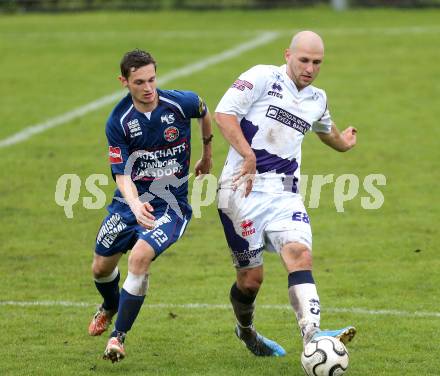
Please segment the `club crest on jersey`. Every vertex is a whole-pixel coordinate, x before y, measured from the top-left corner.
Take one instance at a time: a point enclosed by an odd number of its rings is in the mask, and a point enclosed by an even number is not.
[[[163,114],[161,117],[161,123],[167,122],[166,123],[169,125],[175,122],[175,118],[173,113],[169,113],[167,114]]]
[[[284,80],[281,74],[277,72],[273,72],[272,75],[275,79],[278,83],[278,81],[280,82],[284,82]]]
[[[256,231],[254,227],[253,228],[254,223],[253,221],[248,219],[241,222],[240,226],[242,230],[242,236],[245,237],[254,234]]]
[[[164,132],[164,137],[166,141],[171,142],[175,141],[179,136],[179,129],[173,126],[169,126],[171,127],[167,127]]]

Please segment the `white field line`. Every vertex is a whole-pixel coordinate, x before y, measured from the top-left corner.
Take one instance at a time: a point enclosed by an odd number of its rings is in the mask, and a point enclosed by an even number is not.
[[[428,318],[440,318],[440,312],[433,312],[417,311],[413,312],[397,310],[376,310],[361,308],[324,308],[324,312],[335,313],[345,313],[366,315],[381,316],[415,317]],[[60,306],[63,307],[98,307],[96,303],[77,302],[65,301],[0,301],[0,306],[29,307],[41,306],[50,307]],[[170,309],[209,310],[230,310],[231,306],[228,304],[216,304],[194,303],[189,303],[187,304],[145,304],[145,307],[151,309]],[[258,309],[277,310],[290,310],[292,309],[290,305],[258,305]]]
[[[41,123],[30,126],[0,141],[0,148],[2,148],[16,144],[26,140],[36,134],[42,133],[47,130],[64,124],[74,119],[85,115],[114,102],[122,97],[127,91],[121,90],[98,99],[87,104],[55,117],[49,119]],[[267,43],[277,38],[280,34],[276,32],[266,32],[249,41],[240,44],[233,48],[201,60],[170,72],[159,79],[159,84],[162,85],[177,78],[187,76],[211,66],[238,56],[245,52]]]
[[[0,141],[0,149],[9,146],[19,143],[28,139],[34,135],[63,124],[101,108],[116,101],[124,95],[126,91],[119,91],[103,97],[63,114],[49,119],[41,123],[29,126],[18,132]],[[160,84],[164,84],[176,78],[186,76],[206,68],[207,67],[235,57],[247,51],[269,42],[280,36],[285,34],[290,36],[295,30],[280,29],[272,32],[262,30],[260,35],[254,39],[239,45],[232,49],[171,72],[160,79]],[[440,27],[436,26],[411,26],[407,27],[399,27],[383,28],[379,27],[367,28],[324,28],[317,31],[324,34],[339,35],[363,34],[386,35],[398,35],[411,34],[434,33],[440,33]],[[188,37],[192,37],[199,32],[183,31],[182,35]],[[174,32],[163,32],[165,35],[180,36]]]

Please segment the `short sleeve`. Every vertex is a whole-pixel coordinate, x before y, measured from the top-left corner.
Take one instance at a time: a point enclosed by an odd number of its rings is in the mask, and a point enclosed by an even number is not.
[[[331,131],[333,122],[330,113],[328,106],[327,99],[327,98],[324,92],[323,94],[323,98],[325,109],[322,115],[319,120],[315,121],[312,125],[312,130],[315,132],[326,133],[330,133]]]
[[[266,81],[269,73],[264,68],[264,66],[259,65],[254,67],[243,73],[239,77],[226,92],[220,101],[215,111],[221,113],[235,115],[240,118],[243,118],[248,112],[253,103],[260,98],[266,86]]]
[[[107,122],[106,129],[106,134],[108,142],[109,152],[109,161],[113,177],[117,174],[123,175],[124,173],[125,166],[129,157],[129,147],[127,143],[124,130],[121,124],[117,122],[115,118],[111,117]]]
[[[203,99],[193,92],[189,91],[185,91],[180,93],[182,93],[181,100],[179,101],[182,107],[185,117],[190,118],[199,118],[204,117],[207,111],[207,106]]]

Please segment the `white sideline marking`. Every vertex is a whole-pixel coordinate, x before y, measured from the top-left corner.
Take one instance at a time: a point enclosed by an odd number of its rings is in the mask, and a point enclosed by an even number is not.
[[[28,127],[0,141],[0,149],[9,146],[19,143],[28,139],[34,135],[63,124],[101,108],[108,104],[112,103],[124,95],[127,91],[118,91],[58,116]],[[281,29],[276,31],[260,31],[263,33],[254,39],[239,45],[232,49],[205,59],[197,63],[191,64],[171,72],[160,79],[160,84],[164,84],[176,78],[186,76],[201,70],[207,67],[232,58],[238,56],[242,53],[269,42],[281,35],[287,34],[291,35],[294,30]],[[432,26],[419,26],[382,28],[378,27],[368,28],[337,28],[319,29],[319,33],[338,35],[358,34],[395,35],[410,34],[433,33],[440,33],[440,28],[434,25]],[[182,35],[194,33],[198,33],[198,31],[183,31]],[[176,34],[173,32],[168,32],[172,36]]]
[[[119,99],[126,94],[126,90],[121,90],[98,99],[87,104],[38,124],[30,126],[0,141],[0,148],[2,148],[16,144],[26,140],[35,135],[68,122],[74,119],[82,116],[99,109]],[[165,74],[158,82],[162,85],[177,78],[187,76],[211,66],[238,56],[245,52],[267,43],[277,38],[280,34],[277,32],[266,32],[249,41],[240,44],[233,48],[207,58],[195,63],[193,63]]]
[[[336,313],[350,313],[368,315],[381,315],[388,316],[411,317],[436,318],[440,318],[440,312],[431,312],[417,311],[413,312],[397,310],[374,310],[362,308],[325,308],[323,312]],[[0,306],[10,306],[23,307],[44,306],[51,307],[55,306],[70,307],[97,307],[99,304],[94,303],[63,301],[0,301]],[[194,303],[190,303],[186,304],[145,304],[145,308],[156,309],[173,309],[171,308],[210,310],[230,310],[231,306],[228,304],[216,304]],[[261,309],[290,310],[292,309],[290,305],[266,305],[262,304],[257,307]]]

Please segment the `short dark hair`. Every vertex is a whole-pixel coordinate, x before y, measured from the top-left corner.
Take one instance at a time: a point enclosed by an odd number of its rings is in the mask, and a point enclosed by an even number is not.
[[[124,78],[128,79],[132,69],[134,68],[135,70],[146,65],[153,64],[156,71],[156,62],[150,53],[144,51],[139,49],[135,49],[135,50],[127,52],[123,57],[120,64],[121,74]]]

